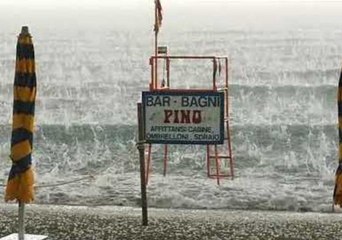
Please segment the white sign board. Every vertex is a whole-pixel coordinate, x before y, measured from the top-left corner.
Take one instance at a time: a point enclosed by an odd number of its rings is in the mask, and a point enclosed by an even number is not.
[[[145,127],[144,128],[146,143],[179,144],[222,144],[224,139],[224,96],[223,92],[205,91],[192,92],[188,91],[163,91],[142,92],[142,101]]]

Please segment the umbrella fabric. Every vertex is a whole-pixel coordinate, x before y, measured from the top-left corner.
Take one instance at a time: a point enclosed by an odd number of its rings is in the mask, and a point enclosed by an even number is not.
[[[334,204],[342,206],[342,70],[341,70],[339,82],[337,98],[338,112],[339,133],[339,162],[335,177],[335,185],[334,192],[333,196]]]
[[[36,92],[36,80],[34,54],[34,49],[31,36],[28,32],[22,31],[18,38],[17,47],[16,63],[14,87],[13,118],[11,144],[11,152],[10,157],[12,161],[12,165],[9,176],[6,188],[5,199],[6,201],[15,200],[25,203],[33,202],[34,196],[34,191],[33,187],[34,183],[34,173],[31,165],[32,163],[32,148],[34,121],[34,116]]]

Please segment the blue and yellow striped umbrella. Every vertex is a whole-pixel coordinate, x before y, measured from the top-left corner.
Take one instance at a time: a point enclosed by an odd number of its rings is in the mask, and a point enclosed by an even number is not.
[[[336,171],[335,182],[335,186],[333,196],[334,204],[342,207],[342,69],[341,71],[339,81],[337,99],[338,111],[339,141],[339,162],[338,167]]]
[[[12,161],[12,165],[9,176],[6,188],[5,199],[6,201],[15,200],[25,203],[33,202],[34,196],[34,173],[32,167],[32,146],[33,138],[34,118],[36,91],[36,79],[34,53],[34,49],[31,36],[28,31],[28,27],[23,27],[22,31],[18,37],[15,74],[14,87],[13,118],[11,144],[11,152],[10,157]]]

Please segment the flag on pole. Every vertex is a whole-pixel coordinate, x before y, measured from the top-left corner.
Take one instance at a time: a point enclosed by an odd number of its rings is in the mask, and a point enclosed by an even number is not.
[[[339,81],[337,98],[338,112],[338,118],[339,138],[339,162],[338,167],[336,171],[335,178],[335,186],[333,196],[334,204],[339,206],[342,207],[342,69],[341,71]]]
[[[162,16],[162,7],[160,1],[161,0],[155,0],[155,6],[156,16],[154,30],[157,34],[158,33],[161,26],[163,17]]]
[[[17,48],[14,87],[13,117],[11,143],[11,152],[10,157],[12,161],[12,166],[10,171],[6,188],[5,199],[6,201],[15,200],[25,203],[29,203],[33,201],[34,197],[34,191],[33,187],[34,183],[34,173],[31,165],[32,163],[32,145],[33,139],[34,117],[36,90],[36,77],[35,70],[34,49],[31,36],[28,31],[28,27],[23,27],[22,31],[18,37]]]

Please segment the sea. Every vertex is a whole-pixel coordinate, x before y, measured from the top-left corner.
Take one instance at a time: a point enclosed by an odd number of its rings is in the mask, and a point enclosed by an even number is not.
[[[222,179],[219,186],[215,180],[207,178],[206,147],[202,145],[170,145],[167,174],[163,177],[163,145],[152,145],[152,169],[147,190],[149,207],[173,209],[229,209],[303,211],[326,212],[331,210],[334,185],[334,176],[338,161],[337,88],[342,58],[342,16],[338,11],[342,4],[334,1],[217,1],[166,2],[163,6],[163,20],[159,35],[160,45],[167,45],[171,55],[202,55],[227,56],[229,60],[229,87],[231,138],[235,175],[234,179]],[[36,204],[49,204],[97,206],[140,206],[140,184],[139,157],[137,149],[137,102],[141,101],[141,92],[148,90],[150,78],[149,58],[153,53],[153,1],[128,5],[120,4],[93,7],[41,6],[19,7],[10,5],[2,7],[0,39],[0,202],[3,202],[4,188],[11,165],[10,148],[16,40],[22,25],[28,24],[34,41],[37,70],[38,91],[36,107],[33,159],[37,181]],[[171,87],[190,89],[210,86],[212,80],[211,61],[186,61],[171,61]],[[159,73],[161,78],[165,76],[165,67],[160,63]]]

